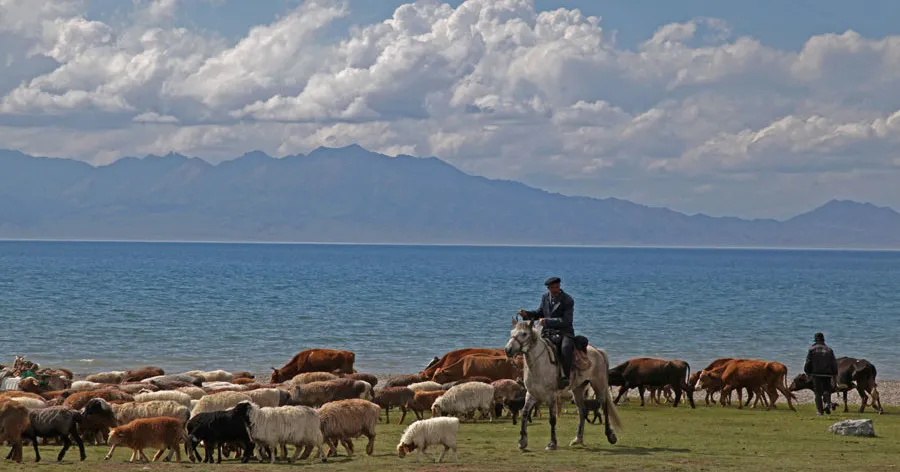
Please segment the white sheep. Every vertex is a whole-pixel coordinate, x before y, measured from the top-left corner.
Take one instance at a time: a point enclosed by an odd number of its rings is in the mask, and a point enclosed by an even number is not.
[[[246,422],[249,426],[250,439],[258,445],[267,446],[272,449],[271,462],[274,463],[277,447],[282,444],[295,446],[295,451],[289,462],[295,461],[303,449],[317,448],[316,457],[321,457],[323,462],[327,460],[322,450],[323,438],[318,412],[314,409],[309,407],[286,406],[278,407],[261,407],[251,402],[240,402],[234,409],[236,415],[246,417]],[[309,454],[305,453],[304,458]]]
[[[134,396],[134,401],[138,402],[159,401],[163,400],[174,401],[187,407],[190,407],[191,396],[183,392],[168,390],[163,391],[140,393]]]
[[[170,417],[179,419],[185,421],[190,417],[190,410],[183,405],[177,402],[166,400],[156,400],[158,401],[138,402],[131,402],[120,404],[110,404],[119,424],[124,425],[136,419],[142,418],[165,417]]]
[[[103,385],[92,381],[80,380],[81,381],[76,381],[71,384],[70,389],[75,390],[83,391],[84,390],[89,390],[98,389],[103,387]]]
[[[184,372],[184,375],[188,375],[200,378],[203,382],[230,382],[234,380],[234,375],[224,370],[205,371],[197,370]]]
[[[85,380],[102,384],[120,384],[124,382],[126,376],[124,371],[112,371],[110,372],[104,372],[88,375]]]
[[[175,391],[182,392],[190,396],[194,400],[198,400],[206,395],[206,391],[199,387],[192,386],[190,387],[182,387],[175,389]]]
[[[432,445],[443,445],[444,448],[439,457],[438,462],[442,461],[447,451],[452,449],[454,462],[457,462],[457,445],[456,438],[459,426],[459,419],[454,417],[440,417],[415,421],[405,429],[397,446],[397,451],[400,458],[405,457],[408,453],[416,451],[415,458],[419,463],[419,456],[423,454],[433,460],[427,453],[426,448]]]
[[[239,390],[241,391],[249,389],[246,385],[242,385],[234,384],[230,382],[216,381],[210,382],[203,382],[202,387],[207,390],[219,390],[226,389],[238,391]]]
[[[198,401],[196,405],[191,411],[191,418],[200,413],[219,411],[224,411],[235,406],[243,401],[253,402],[247,394],[240,392],[226,391],[204,396]]]
[[[246,393],[254,403],[261,407],[275,407],[287,405],[289,403],[291,396],[288,391],[275,388],[263,388],[247,391]]]
[[[467,415],[477,410],[490,416],[490,422],[493,422],[494,414],[493,404],[494,388],[490,385],[479,382],[470,382],[450,388],[444,395],[437,398],[432,406],[432,416],[453,415]]]
[[[432,381],[425,381],[411,384],[407,386],[410,390],[414,392],[421,391],[436,391],[442,389],[442,385],[436,382]]]

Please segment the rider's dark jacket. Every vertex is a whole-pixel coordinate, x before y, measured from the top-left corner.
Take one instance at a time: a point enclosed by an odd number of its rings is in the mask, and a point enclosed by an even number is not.
[[[546,318],[545,327],[566,334],[570,336],[574,336],[573,318],[574,310],[574,299],[562,290],[557,297],[551,297],[548,290],[542,297],[540,306],[536,310],[526,311],[526,319],[535,319]]]

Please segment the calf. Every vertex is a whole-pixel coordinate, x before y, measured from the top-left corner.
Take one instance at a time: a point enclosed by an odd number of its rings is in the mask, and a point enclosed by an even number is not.
[[[648,387],[662,388],[671,385],[675,395],[673,406],[677,407],[684,391],[691,407],[695,408],[693,397],[693,387],[688,385],[687,381],[690,374],[690,367],[687,362],[680,360],[670,360],[651,358],[635,358],[618,365],[609,371],[610,385],[619,385],[620,388],[616,403],[625,395],[630,388],[638,388],[641,401],[641,406],[645,406],[644,397],[644,390]]]
[[[756,392],[762,402],[766,404],[765,394],[769,395],[767,408],[774,410],[779,391],[786,397],[790,410],[795,411],[792,401],[793,396],[787,389],[786,379],[787,375],[787,368],[784,364],[759,360],[735,359],[726,364],[720,374],[716,371],[707,371],[702,374],[698,383],[703,385],[705,380],[714,380],[718,378],[724,386],[719,402],[724,406],[724,399],[732,390],[737,390],[739,403],[738,410],[744,406],[742,395],[743,389],[747,388]]]

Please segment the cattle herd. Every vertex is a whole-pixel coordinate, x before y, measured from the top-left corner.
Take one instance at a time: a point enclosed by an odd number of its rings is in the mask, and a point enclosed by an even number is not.
[[[268,461],[306,459],[313,453],[324,462],[342,446],[350,457],[354,452],[353,439],[367,438],[366,454],[373,455],[376,427],[383,411],[389,424],[391,409],[399,411],[401,425],[410,411],[417,417],[401,435],[395,451],[401,458],[413,452],[417,460],[428,446],[443,446],[439,461],[451,450],[455,461],[459,418],[492,421],[507,411],[514,424],[525,402],[522,358],[508,359],[502,349],[465,348],[434,358],[421,373],[387,378],[382,385],[378,377],[354,370],[355,353],[341,350],[311,349],[300,352],[264,381],[247,372],[199,371],[167,375],[161,368],[149,366],[126,371],[96,373],[76,382],[67,369],[45,369],[19,383],[18,389],[0,393],[0,438],[12,446],[7,457],[21,463],[26,441],[34,447],[35,461],[41,460],[38,445],[53,442],[62,446],[56,460],[62,460],[73,443],[78,447],[81,461],[85,459],[84,443],[109,445],[108,460],[119,445],[132,451],[131,460],[148,460],[142,449],[158,448],[153,459],[180,460],[182,446],[191,461],[218,462],[233,454],[245,463],[253,457]],[[723,406],[730,405],[733,391],[738,393],[737,409],[751,404],[774,409],[780,393],[793,411],[794,392],[812,387],[803,373],[789,383],[786,365],[762,360],[721,358],[694,373],[686,361],[636,357],[609,369],[609,386],[619,387],[616,403],[631,389],[638,388],[642,407],[646,391],[654,402],[686,403],[695,408],[694,391],[704,390],[706,405],[717,400]],[[877,389],[875,366],[864,359],[839,358],[839,373],[834,382],[847,410],[847,391],[856,388],[862,401],[859,411],[863,412],[870,398],[873,409],[883,413]],[[591,391],[584,416],[593,410],[595,422],[601,413]],[[571,392],[557,402],[557,408],[568,408]],[[288,457],[287,446],[294,446],[294,453]],[[203,458],[197,448],[204,445]]]

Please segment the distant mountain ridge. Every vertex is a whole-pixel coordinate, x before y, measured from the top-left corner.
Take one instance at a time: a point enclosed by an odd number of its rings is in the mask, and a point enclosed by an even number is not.
[[[536,189],[514,181],[490,179],[469,175],[434,157],[384,156],[355,145],[342,148],[318,148],[309,154],[274,158],[256,150],[217,165],[178,154],[123,159],[99,168],[76,160],[32,157],[17,151],[0,151],[0,238],[15,239],[87,239],[469,244],[716,246],[863,248],[900,248],[900,212],[868,203],[833,200],[816,209],[785,221],[690,215],[613,198],[571,197]]]

